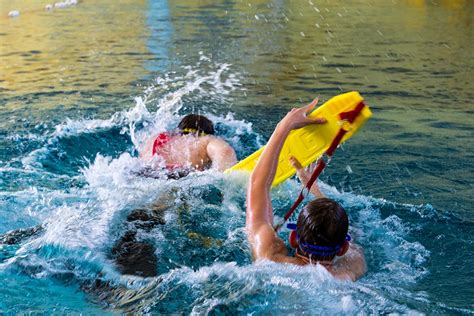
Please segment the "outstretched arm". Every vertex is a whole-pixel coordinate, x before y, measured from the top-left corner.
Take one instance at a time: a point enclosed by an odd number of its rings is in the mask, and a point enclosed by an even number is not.
[[[290,162],[295,169],[296,169],[297,175],[304,187],[305,186],[306,186],[311,177],[311,176],[314,171],[315,165],[314,163],[310,165],[306,168],[304,168],[301,164],[294,156],[290,157]],[[318,184],[316,180],[311,187],[310,192],[317,198],[324,198],[325,196],[320,190],[320,189]]]
[[[223,171],[231,167],[236,164],[237,159],[236,158],[236,154],[234,150],[227,142],[220,138],[216,137],[212,137],[209,142],[206,149],[207,150],[207,154],[211,160],[213,168],[214,168],[220,171]]]
[[[273,229],[273,213],[270,193],[271,185],[274,179],[281,150],[288,135],[291,130],[300,128],[310,124],[321,124],[325,122],[325,119],[311,119],[306,116],[317,104],[317,99],[305,107],[292,110],[279,122],[266,147],[262,153],[250,177],[247,195],[247,208],[246,227],[252,249],[254,255],[254,259],[265,258],[278,261],[276,256],[281,255],[286,255],[286,250],[282,241],[275,233]]]

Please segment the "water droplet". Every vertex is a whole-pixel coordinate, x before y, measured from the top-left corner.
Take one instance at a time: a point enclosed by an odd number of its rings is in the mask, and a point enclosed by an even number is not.
[[[348,165],[347,164],[346,169],[349,174],[352,174],[353,172],[350,166]]]
[[[20,15],[20,12],[17,10],[12,10],[14,11],[10,11],[8,14],[9,17],[16,17]]]

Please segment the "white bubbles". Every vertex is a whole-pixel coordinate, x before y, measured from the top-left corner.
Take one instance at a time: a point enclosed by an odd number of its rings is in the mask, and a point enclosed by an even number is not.
[[[9,12],[8,15],[10,18],[16,17],[20,16],[20,12],[17,10],[13,10]]]
[[[65,0],[67,1],[58,2],[54,3],[54,7],[56,9],[62,9],[67,8],[71,6],[74,6],[78,4],[78,1],[76,0]],[[47,10],[51,10],[53,7],[51,4],[47,4],[46,7]]]
[[[100,120],[102,119],[82,120],[72,120],[68,118],[65,123],[58,124],[55,129],[51,136],[56,138],[77,135],[84,133],[92,133],[100,129],[106,129],[111,128],[115,126],[123,124],[124,120],[124,116],[120,113],[115,113],[110,119]]]
[[[65,2],[58,2],[54,4],[54,7],[58,9],[67,7],[69,5]]]
[[[240,80],[240,75],[231,71],[231,64],[224,64],[213,63],[209,57],[205,56],[203,52],[199,52],[199,62],[194,66],[184,66],[185,74],[169,73],[155,79],[155,83],[146,88],[144,96],[136,98],[136,106],[125,115],[129,124],[130,133],[133,135],[132,140],[137,149],[149,135],[163,131],[171,127],[178,122],[179,118],[178,112],[186,105],[182,102],[186,98],[198,100],[211,97],[215,102],[227,102],[231,92],[241,87]],[[146,127],[140,130],[136,129],[137,124],[147,120]],[[149,112],[147,107],[156,108],[156,112]]]
[[[341,308],[343,312],[349,312],[354,311],[355,307],[354,301],[350,295],[346,295],[341,298]]]
[[[78,3],[77,0],[67,0],[63,2],[58,2],[54,4],[54,7],[57,8],[64,8],[75,5]]]
[[[46,4],[44,8],[44,10],[48,11],[52,11],[54,9],[63,9],[68,7],[77,5],[79,1],[75,0],[68,0],[61,2],[57,2],[53,4]],[[18,10],[13,10],[8,13],[8,15],[11,19],[12,18],[20,16],[20,11]]]
[[[299,289],[299,285],[300,286],[294,279],[290,278],[283,277],[279,276],[272,276],[269,283],[273,285],[289,287],[295,289],[295,290]]]

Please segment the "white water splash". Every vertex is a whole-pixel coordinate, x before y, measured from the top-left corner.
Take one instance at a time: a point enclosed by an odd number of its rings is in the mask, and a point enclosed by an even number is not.
[[[193,98],[198,100],[209,97],[216,101],[223,102],[230,102],[229,93],[240,87],[240,74],[232,72],[230,64],[213,64],[210,59],[202,55],[200,61],[194,66],[183,67],[184,74],[180,75],[175,72],[169,73],[155,79],[154,83],[146,88],[143,95],[135,98],[135,105],[128,110],[117,112],[107,119],[90,119],[76,120],[68,119],[63,123],[57,125],[52,133],[38,137],[38,140],[43,140],[46,145],[31,152],[21,159],[22,164],[27,168],[37,169],[43,167],[38,161],[48,153],[48,146],[52,145],[61,138],[74,137],[84,133],[94,133],[100,130],[115,128],[121,128],[121,133],[129,133],[132,142],[138,150],[145,140],[152,135],[174,127],[180,119],[179,111],[183,108],[183,98]],[[239,133],[239,123],[232,116],[228,115],[223,121],[231,123]],[[249,130],[250,124],[243,122],[241,127],[245,130]]]

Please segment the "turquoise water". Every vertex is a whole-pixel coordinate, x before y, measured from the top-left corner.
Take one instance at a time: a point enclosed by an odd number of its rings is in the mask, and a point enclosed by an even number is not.
[[[470,314],[474,313],[473,244],[473,144],[472,22],[474,6],[470,1],[315,1],[120,1],[82,1],[76,6],[45,12],[45,2],[0,1],[0,233],[43,223],[46,231],[18,245],[0,245],[0,313],[44,313],[101,314],[127,311],[157,314],[181,313],[212,314],[301,314],[410,313],[419,314]],[[275,124],[291,107],[301,105],[320,94],[322,100],[351,89],[361,91],[375,115],[357,135],[336,152],[336,157],[321,178],[323,192],[343,204],[350,216],[352,237],[364,247],[369,270],[356,284],[336,281],[318,267],[300,268],[269,263],[252,265],[244,231],[246,177],[209,171],[170,181],[140,177],[135,174],[143,165],[137,158],[137,147],[150,133],[175,127],[182,115],[191,111],[206,114],[215,121],[218,134],[231,143],[241,159],[266,142]],[[124,220],[132,210],[153,204],[159,198],[169,203],[164,224],[141,237],[151,240],[157,248],[159,277],[147,279],[120,275],[109,255],[115,241],[124,231]],[[299,191],[299,184],[293,179],[273,191],[276,215],[282,216]],[[106,281],[109,287],[90,290],[94,280]],[[16,8],[21,15],[13,20],[5,16]]]

